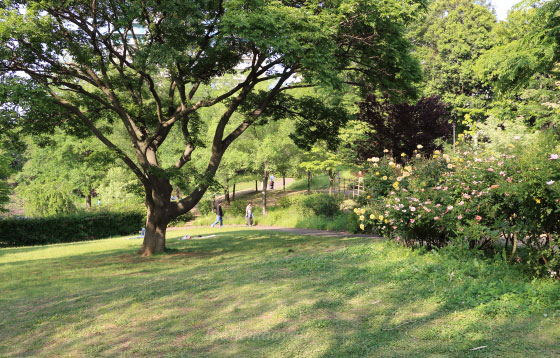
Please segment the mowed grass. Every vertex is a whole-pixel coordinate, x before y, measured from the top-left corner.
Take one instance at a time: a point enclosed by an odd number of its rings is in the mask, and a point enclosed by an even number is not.
[[[385,242],[364,238],[313,237],[235,228],[190,230],[190,235],[216,233],[217,237],[184,241],[176,240],[187,231],[169,231],[169,247],[177,251],[143,260],[134,254],[141,241],[120,238],[70,244],[0,250],[0,357],[383,357],[560,357],[560,288],[558,282],[544,279],[530,280],[517,268],[476,258],[455,258],[450,254],[413,251]]]

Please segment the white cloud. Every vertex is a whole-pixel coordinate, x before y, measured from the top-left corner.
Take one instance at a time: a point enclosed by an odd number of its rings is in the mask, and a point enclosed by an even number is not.
[[[507,16],[508,11],[516,4],[520,2],[522,0],[491,0],[491,1],[493,5],[496,10],[497,16],[499,20],[504,20]]]

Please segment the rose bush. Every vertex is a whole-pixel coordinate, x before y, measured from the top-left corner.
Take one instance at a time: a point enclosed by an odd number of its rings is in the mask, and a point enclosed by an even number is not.
[[[526,261],[534,271],[557,277],[560,270],[560,164],[558,143],[551,137],[541,133],[532,147],[512,144],[502,153],[469,149],[466,144],[454,154],[443,154],[436,150],[429,158],[417,155],[400,165],[391,157],[369,159],[371,165],[364,180],[367,190],[360,207],[355,210],[359,220],[361,230],[383,235],[408,245],[424,245],[430,248],[443,246],[452,241],[473,248],[489,248],[499,241],[504,243],[509,255],[507,259],[515,262]],[[526,247],[524,257],[519,256],[518,246]]]

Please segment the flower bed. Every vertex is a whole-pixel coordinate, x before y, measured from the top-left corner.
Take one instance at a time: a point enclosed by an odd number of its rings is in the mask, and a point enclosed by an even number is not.
[[[368,192],[361,202],[362,207],[355,210],[363,231],[375,232],[408,245],[423,245],[429,248],[445,246],[451,242],[474,248],[489,248],[498,241],[505,241],[508,260],[526,262],[535,271],[557,277],[560,267],[560,164],[556,142],[543,134],[532,147],[511,144],[504,153],[468,149],[466,145],[454,154],[444,154],[436,151],[428,158],[416,154],[403,165],[396,164],[390,156],[370,159],[371,167],[365,180]],[[521,258],[517,250],[520,242],[527,248],[525,256]]]

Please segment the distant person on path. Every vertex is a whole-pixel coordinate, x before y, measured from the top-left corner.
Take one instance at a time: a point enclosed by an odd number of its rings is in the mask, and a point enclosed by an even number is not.
[[[246,208],[246,215],[245,213],[246,221],[246,225],[248,226],[252,226],[253,224],[253,217],[252,206],[251,202],[249,202]]]
[[[270,177],[270,189],[274,189],[274,180],[275,178],[273,174],[271,174]]]
[[[216,212],[216,220],[212,225],[211,223],[211,227],[214,227],[219,221],[220,227],[223,227],[223,218],[222,220],[223,215],[223,211],[221,206],[218,202],[215,212]]]

